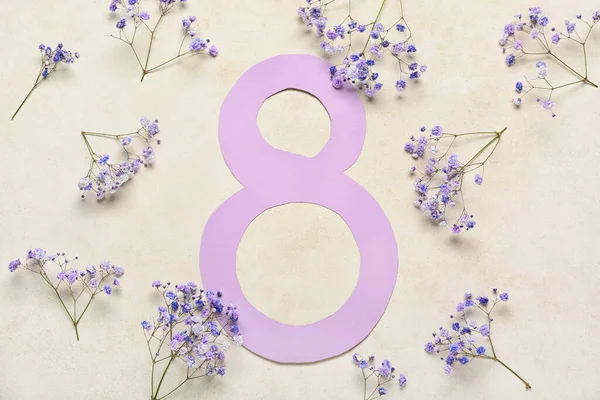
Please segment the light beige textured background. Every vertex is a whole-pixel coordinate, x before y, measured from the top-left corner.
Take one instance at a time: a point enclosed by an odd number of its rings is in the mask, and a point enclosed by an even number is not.
[[[201,231],[212,210],[240,188],[222,160],[217,138],[217,116],[223,99],[240,74],[259,61],[281,53],[320,53],[317,37],[304,33],[295,16],[296,2],[278,0],[229,2],[190,0],[185,11],[176,11],[160,29],[153,60],[165,59],[175,52],[183,16],[198,15],[201,35],[209,36],[221,51],[217,59],[191,58],[149,76],[142,85],[131,50],[104,35],[115,32],[106,0],[4,2],[1,27],[0,168],[0,300],[0,398],[8,400],[47,399],[148,399],[149,362],[138,321],[153,316],[158,301],[149,287],[152,280],[199,280],[198,253]],[[513,83],[524,73],[533,73],[533,60],[507,70],[496,42],[506,21],[532,4],[522,0],[447,2],[406,1],[406,13],[419,47],[418,60],[430,66],[422,82],[401,96],[386,89],[377,100],[365,102],[369,128],[361,158],[347,173],[365,187],[380,203],[392,223],[399,246],[400,266],[396,290],[383,320],[356,351],[389,357],[410,382],[403,391],[391,387],[390,398],[423,399],[600,399],[597,381],[600,353],[594,339],[600,328],[598,316],[600,185],[597,171],[600,143],[598,134],[600,89],[577,86],[556,95],[558,117],[553,119],[529,102],[516,112],[509,102]],[[319,320],[337,309],[351,292],[358,275],[359,255],[348,228],[334,213],[316,206],[290,205],[266,212],[252,224],[238,251],[238,273],[245,293],[256,306],[277,320],[298,324]],[[432,228],[411,205],[414,195],[407,168],[411,161],[402,150],[403,142],[422,125],[438,124],[451,131],[509,128],[488,166],[484,185],[467,193],[470,209],[479,222],[475,230],[454,241],[445,230]],[[361,399],[361,381],[347,354],[318,364],[297,366],[277,365],[241,349],[232,349],[226,378],[190,384],[172,399]],[[511,301],[499,310],[495,327],[497,352],[532,384],[533,391],[526,393],[521,383],[500,366],[482,361],[457,370],[453,377],[444,376],[440,361],[423,353],[423,344],[442,322],[465,290],[484,292],[496,285],[511,292]],[[9,274],[4,265],[34,246],[81,256],[81,266],[109,259],[128,268],[120,293],[95,303],[81,325],[82,340],[78,344],[60,308],[42,282],[24,274]],[[111,202],[80,201],[76,182],[86,172],[88,156],[78,131],[84,129],[112,132],[135,130],[141,115],[160,119],[163,143],[158,149],[155,168],[141,173]],[[284,93],[268,101],[259,115],[260,128],[272,144],[291,151],[314,154],[328,138],[328,117],[316,100],[300,93]],[[13,123],[9,118],[29,88],[38,67],[38,43],[54,45],[60,41],[83,55],[76,64],[59,72],[38,89]],[[580,12],[590,15],[598,5],[591,0],[567,3],[549,0],[541,5],[557,23]],[[591,79],[600,80],[600,35],[595,31],[590,48]],[[392,62],[381,70],[388,87],[396,79]],[[360,12],[370,19],[379,1],[365,1]],[[559,74],[558,67],[551,63],[551,74]]]

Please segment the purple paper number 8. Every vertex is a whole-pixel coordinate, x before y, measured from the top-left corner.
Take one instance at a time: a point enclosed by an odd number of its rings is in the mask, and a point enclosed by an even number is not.
[[[302,363],[323,360],[350,350],[368,336],[385,311],[396,282],[398,266],[397,246],[391,226],[383,211],[374,198],[362,186],[343,174],[360,156],[366,133],[365,112],[358,94],[349,85],[340,90],[333,90],[329,81],[328,62],[308,55],[282,55],[265,60],[246,71],[230,91],[221,108],[219,123],[219,141],[227,166],[244,187],[220,205],[207,221],[200,247],[200,270],[204,287],[224,291],[229,301],[238,306],[245,347],[264,358],[285,363]],[[298,202],[311,203],[323,206],[340,215],[350,228],[360,252],[360,270],[357,284],[348,300],[337,312],[317,322],[301,326],[286,325],[271,319],[252,306],[242,292],[236,273],[236,252],[242,237],[253,220],[267,209],[281,205]],[[322,150],[313,158],[272,148],[262,137],[256,119],[263,102],[272,95],[289,88],[301,90],[316,96],[328,111],[331,121],[330,138]]]

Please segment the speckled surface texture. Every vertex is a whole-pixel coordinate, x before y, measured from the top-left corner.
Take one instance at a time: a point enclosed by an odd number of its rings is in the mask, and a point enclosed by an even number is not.
[[[316,36],[306,33],[295,16],[296,2],[272,0],[224,2],[193,0],[166,20],[158,34],[153,61],[169,58],[179,45],[181,19],[190,14],[199,16],[199,35],[210,37],[219,48],[220,56],[188,59],[147,76],[143,83],[130,49],[105,35],[115,32],[107,1],[35,1],[3,3],[0,41],[4,61],[0,69],[0,151],[2,162],[0,170],[0,320],[0,400],[149,399],[149,360],[139,322],[154,315],[159,300],[150,288],[152,280],[199,280],[198,255],[201,232],[212,211],[241,187],[224,164],[217,138],[218,111],[227,92],[244,71],[261,60],[281,53],[320,53]],[[600,328],[595,302],[600,284],[598,233],[600,190],[597,163],[600,154],[599,115],[600,89],[576,86],[555,94],[557,118],[552,118],[530,101],[515,111],[510,103],[513,83],[527,73],[533,75],[535,58],[507,69],[497,42],[503,25],[532,5],[524,1],[406,2],[404,9],[419,48],[418,59],[430,67],[421,82],[399,97],[391,87],[396,78],[395,63],[385,62],[380,71],[388,87],[373,101],[365,101],[368,135],[359,161],[346,172],[376,198],[393,225],[399,249],[399,274],[394,296],[381,322],[356,351],[389,358],[410,381],[402,391],[392,386],[388,397],[410,399],[599,399],[600,391],[596,382],[600,356],[593,339]],[[267,211],[251,224],[238,249],[238,276],[249,301],[272,318],[291,324],[311,323],[336,311],[350,294],[358,278],[359,254],[349,229],[336,214],[315,205],[292,204]],[[477,228],[454,241],[444,229],[432,227],[412,205],[414,194],[403,143],[422,126],[438,124],[453,132],[508,128],[487,167],[483,186],[467,188],[468,205],[478,222]],[[225,378],[192,383],[172,399],[362,399],[362,377],[351,363],[351,353],[311,365],[279,365],[260,358],[243,349],[233,348]],[[423,345],[446,318],[465,290],[484,293],[494,286],[510,291],[511,299],[496,315],[494,344],[499,355],[532,384],[531,392],[499,365],[483,361],[458,369],[451,378],[443,374],[441,361],[423,352]],[[108,259],[127,268],[119,293],[97,300],[83,320],[78,343],[52,292],[33,276],[9,273],[4,265],[36,246],[80,256],[82,266]],[[81,202],[76,183],[87,170],[88,156],[80,130],[117,132],[135,129],[142,114],[160,120],[162,141],[153,170],[142,172],[113,199],[98,205],[92,198]],[[298,92],[285,92],[267,100],[257,119],[268,142],[286,150],[313,156],[327,140],[330,125],[326,112],[314,98]],[[36,48],[42,42],[53,45],[60,41],[83,56],[39,87],[14,121],[10,117],[35,78],[39,60]],[[590,0],[566,3],[549,0],[540,5],[559,26],[579,12],[589,15],[599,6]],[[589,46],[590,79],[600,79],[600,36],[596,30]],[[356,1],[364,18],[372,18],[380,1]],[[564,46],[563,55],[580,67],[577,48]],[[548,64],[557,83],[568,79],[556,64]]]

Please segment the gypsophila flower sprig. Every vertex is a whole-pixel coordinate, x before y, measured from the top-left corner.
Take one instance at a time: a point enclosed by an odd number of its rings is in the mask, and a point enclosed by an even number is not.
[[[155,153],[152,143],[160,144],[162,140],[157,140],[156,136],[160,131],[157,120],[151,121],[143,116],[140,121],[142,127],[134,132],[115,134],[82,131],[81,133],[91,157],[90,164],[87,175],[79,180],[78,187],[84,193],[80,196],[84,198],[86,193],[94,192],[98,200],[103,199],[107,193],[114,193],[133,177],[140,169],[142,165],[146,167],[152,163],[155,157]],[[109,154],[98,154],[93,148],[87,137],[97,137],[116,141],[126,156],[125,161],[111,163]],[[134,149],[137,143],[142,145],[138,153]]]
[[[120,278],[125,272],[123,267],[114,265],[108,261],[103,261],[97,269],[93,264],[80,271],[70,265],[79,258],[68,259],[65,253],[48,253],[39,247],[27,252],[24,262],[19,259],[10,262],[8,267],[10,272],[14,272],[18,270],[25,270],[40,276],[53,290],[74,327],[77,340],[79,340],[79,333],[78,326],[93,300],[100,293],[111,295],[114,287],[120,286]],[[50,271],[50,267],[56,271]],[[78,308],[78,304],[84,305]]]
[[[306,0],[308,6],[298,8],[298,14],[306,26],[310,28],[314,27],[318,36],[323,36],[324,40],[320,44],[322,50],[330,56],[340,55],[341,62],[330,67],[330,73],[332,86],[337,89],[342,88],[344,82],[352,82],[359,90],[364,90],[366,97],[372,97],[384,87],[378,74],[375,70],[376,66],[381,63],[386,53],[395,58],[398,64],[398,77],[395,83],[396,89],[400,92],[404,91],[407,86],[407,81],[417,81],[427,69],[427,65],[420,65],[412,59],[417,50],[412,37],[412,33],[404,17],[402,4],[400,0],[400,15],[394,23],[386,28],[380,21],[387,0],[383,0],[374,20],[366,24],[359,23],[352,14],[352,1],[348,0],[348,15],[339,23],[328,27],[328,19],[326,15],[327,7],[337,0]],[[357,43],[357,39],[365,44]]]
[[[553,117],[557,115],[552,111],[555,104],[551,97],[556,90],[582,83],[597,88],[598,86],[588,78],[588,59],[587,50],[588,40],[593,29],[600,20],[600,11],[593,12],[590,22],[580,14],[576,14],[576,21],[565,20],[563,29],[551,27],[550,20],[543,12],[541,7],[530,7],[527,17],[517,13],[515,22],[505,25],[503,34],[499,42],[505,54],[510,51],[505,57],[505,63],[509,66],[514,65],[518,59],[527,56],[548,56],[577,78],[573,81],[557,85],[550,82],[548,78],[549,67],[545,61],[538,60],[535,65],[537,73],[535,78],[525,76],[525,83],[518,81],[515,85],[515,89],[519,95],[512,100],[516,106],[520,106],[524,97],[531,92],[548,94],[546,96],[536,97],[536,102],[540,104],[542,108],[549,111]],[[581,46],[584,68],[583,72],[580,72],[556,55],[556,49],[561,42],[564,47],[564,42],[571,43]]]
[[[503,134],[507,128],[497,131],[454,133],[445,132],[441,126],[437,125],[428,130],[424,125],[420,129],[421,135],[418,137],[413,135],[404,146],[404,150],[411,155],[415,161],[426,160],[423,166],[410,165],[409,169],[410,175],[415,175],[414,186],[418,196],[413,205],[424,212],[434,221],[443,227],[449,225],[448,218],[448,211],[456,206],[458,199],[462,206],[462,210],[456,214],[457,218],[450,227],[450,231],[454,234],[458,234],[465,230],[473,229],[476,224],[474,217],[467,210],[463,190],[464,178],[468,175],[473,175],[474,184],[481,185],[483,181],[483,170],[484,166],[496,149]],[[480,138],[485,138],[489,139],[467,162],[460,161],[457,153],[452,152],[454,144],[459,140],[473,140]]]
[[[187,2],[187,0],[158,0],[158,17],[154,26],[150,27],[150,13],[141,10],[142,0],[111,0],[109,7],[110,12],[122,12],[123,15],[116,24],[118,35],[109,35],[128,45],[131,49],[142,72],[141,82],[146,75],[182,57],[194,55],[208,55],[215,57],[219,54],[216,46],[210,44],[210,39],[203,39],[198,36],[197,29],[197,16],[190,16],[182,20],[182,38],[176,55],[171,58],[152,67],[148,67],[154,41],[157,30],[162,20],[173,8]],[[135,41],[141,29],[151,35],[144,62],[135,47]],[[132,25],[128,32],[128,20]],[[186,49],[183,48],[187,41]]]
[[[33,86],[10,119],[13,120],[36,88],[57,70],[58,66],[62,63],[67,64],[72,64],[81,55],[77,52],[72,52],[65,49],[62,43],[60,43],[53,49],[52,47],[42,44],[38,46],[41,57],[41,64]]]
[[[145,335],[152,364],[151,375],[152,400],[163,400],[189,381],[210,376],[225,376],[224,360],[231,342],[242,345],[242,338],[238,323],[239,313],[234,305],[225,306],[221,300],[223,294],[219,291],[215,293],[209,291],[205,292],[193,282],[176,285],[172,289],[170,281],[165,284],[155,280],[151,286],[157,289],[164,301],[164,306],[158,306],[158,317],[151,322],[146,320],[141,323]],[[168,390],[163,387],[168,371],[177,364],[186,366],[186,379]]]
[[[485,296],[473,297],[470,292],[465,293],[464,299],[457,303],[456,308],[457,315],[449,315],[453,322],[450,329],[440,327],[437,332],[433,332],[434,341],[425,343],[424,349],[427,353],[442,354],[441,360],[445,363],[444,370],[447,375],[451,374],[457,365],[465,365],[476,359],[483,359],[496,361],[508,370],[522,382],[527,390],[531,389],[530,384],[502,361],[498,357],[493,344],[491,334],[493,319],[491,315],[497,304],[509,301],[509,294],[505,292],[499,294],[495,287],[492,291],[495,296],[491,299]],[[480,324],[474,319],[476,312],[483,316],[483,323]],[[488,344],[491,354],[488,350]]]
[[[396,375],[396,370],[386,358],[379,366],[375,366],[375,357],[371,354],[365,359],[356,352],[352,357],[354,363],[361,371],[364,379],[363,390],[363,400],[372,400],[387,394],[389,390],[385,387],[392,382],[398,382],[399,387],[401,388],[405,386],[407,382],[406,377],[402,374]],[[375,385],[372,391],[368,387],[372,386]],[[369,383],[373,381],[373,385]]]

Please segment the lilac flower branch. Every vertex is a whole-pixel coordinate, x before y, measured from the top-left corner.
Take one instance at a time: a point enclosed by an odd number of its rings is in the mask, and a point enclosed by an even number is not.
[[[210,44],[210,39],[202,39],[197,36],[197,32],[195,28],[195,24],[197,20],[196,16],[191,16],[187,19],[182,20],[182,24],[184,29],[184,34],[178,50],[177,55],[153,67],[149,68],[149,63],[153,45],[158,28],[164,17],[176,6],[188,1],[186,0],[159,0],[159,16],[155,25],[151,28],[147,23],[150,19],[150,14],[145,11],[140,11],[140,7],[142,0],[112,0],[108,9],[112,12],[119,10],[125,12],[125,17],[123,17],[117,22],[118,36],[110,35],[110,37],[117,39],[128,45],[131,49],[142,72],[141,83],[146,75],[184,56],[196,54],[207,54],[213,57],[218,56],[218,50],[216,46]],[[134,43],[138,30],[141,26],[145,27],[150,35],[149,45],[146,54],[144,63],[136,50]],[[130,40],[125,30],[128,18],[133,19],[133,33]],[[186,39],[190,40],[188,50],[182,53],[182,49]]]
[[[134,176],[139,170],[141,166],[147,167],[153,162],[155,155],[154,148],[150,145],[154,142],[160,145],[161,141],[154,138],[160,131],[157,120],[152,122],[144,116],[140,121],[141,127],[138,131],[120,134],[113,134],[81,131],[81,133],[91,158],[87,175],[79,180],[78,187],[84,193],[80,196],[84,199],[87,192],[94,192],[98,200],[103,199],[107,192],[114,193]],[[109,154],[98,154],[93,148],[88,137],[97,137],[117,141],[126,156],[125,162],[109,163],[110,158]],[[130,150],[134,139],[143,144],[140,154]]]
[[[13,120],[19,112],[36,88],[50,76],[55,71],[60,63],[71,64],[80,56],[78,52],[73,53],[63,48],[63,44],[59,43],[55,49],[42,44],[38,46],[41,56],[41,62],[39,70],[33,85],[10,119]]]
[[[353,362],[362,372],[364,382],[363,387],[363,400],[372,400],[385,395],[388,393],[387,389],[383,386],[397,379],[395,373],[396,369],[391,365],[389,360],[385,360],[376,369],[374,361],[375,359],[374,355],[369,355],[367,359],[363,359],[361,355],[356,352],[353,356]],[[407,381],[406,378],[403,374],[398,374],[398,381],[400,388],[404,387]],[[377,379],[376,385],[370,394],[367,395],[368,391],[369,381]]]
[[[418,199],[412,204],[427,214],[430,218],[441,226],[447,226],[447,210],[456,206],[456,198],[460,195],[462,208],[456,220],[449,229],[452,233],[459,234],[463,229],[467,230],[474,229],[476,222],[472,215],[467,212],[463,191],[464,179],[466,174],[482,169],[496,149],[503,134],[507,128],[497,131],[487,131],[467,132],[454,134],[446,132],[439,126],[434,126],[430,131],[429,136],[423,135],[419,137],[411,136],[410,141],[404,145],[404,150],[410,154],[416,160],[424,159],[426,152],[432,154],[427,159],[425,166],[422,170],[411,164],[409,169],[410,173],[419,175],[414,180],[415,190],[418,194]],[[460,162],[456,153],[450,153],[456,140],[468,139],[472,140],[480,137],[489,139],[467,162]],[[483,181],[483,174],[475,173],[474,182],[479,186]],[[440,154],[439,145],[445,146],[445,151]],[[423,126],[419,131],[424,132],[428,130]]]
[[[395,84],[397,90],[401,92],[407,87],[407,78],[416,82],[427,69],[427,66],[418,64],[410,59],[417,50],[412,38],[412,34],[404,17],[402,4],[400,0],[400,17],[388,29],[379,21],[387,0],[383,0],[374,20],[366,24],[360,24],[352,15],[352,2],[348,0],[348,14],[340,23],[327,29],[328,20],[326,16],[327,6],[337,0],[307,0],[308,7],[299,7],[298,14],[307,27],[315,27],[318,36],[325,36],[326,40],[321,43],[321,49],[331,56],[344,53],[341,63],[334,65],[330,68],[331,81],[334,88],[339,89],[343,86],[344,82],[350,82],[360,90],[364,89],[366,97],[373,97],[383,86],[379,79],[379,73],[372,68],[383,58],[386,51],[397,60],[399,69],[399,78]],[[356,42],[352,39],[363,33],[365,43],[361,51],[355,51]],[[395,40],[390,36],[393,30],[401,37]]]
[[[599,86],[588,78],[588,61],[586,45],[593,29],[600,20],[600,11],[596,11],[592,16],[591,23],[582,18],[581,13],[575,17],[587,26],[584,37],[577,31],[577,23],[567,20],[565,21],[566,33],[553,27],[547,32],[550,22],[548,17],[544,15],[541,7],[531,7],[529,11],[528,22],[522,21],[522,14],[516,14],[517,22],[505,25],[503,35],[499,42],[502,47],[503,54],[508,49],[515,50],[504,57],[508,66],[514,65],[519,58],[530,55],[550,57],[579,79],[572,82],[554,86],[547,79],[548,68],[546,63],[542,61],[537,61],[538,76],[535,80],[543,80],[543,86],[536,86],[526,77],[528,84],[524,86],[522,82],[517,82],[515,86],[516,91],[522,95],[512,100],[516,106],[520,106],[525,95],[534,90],[547,90],[549,94],[548,98],[543,100],[538,97],[536,101],[541,104],[543,108],[550,111],[552,116],[557,116],[553,111],[554,103],[551,98],[555,90],[581,83],[597,88]],[[558,56],[552,49],[548,40],[549,34],[551,42],[555,47],[564,39],[581,45],[584,64],[584,73],[578,71]],[[542,51],[528,49],[524,41],[529,37]],[[524,88],[525,92],[521,94]]]
[[[175,291],[169,290],[171,282],[164,284],[155,280],[151,286],[157,289],[165,305],[158,307],[159,317],[152,322],[142,321],[142,326],[151,360],[151,400],[161,400],[169,396],[189,381],[210,376],[225,376],[224,362],[231,341],[239,345],[243,344],[238,323],[239,314],[234,304],[225,307],[221,301],[222,293],[205,292],[192,282],[175,286]],[[178,363],[186,365],[186,378],[165,394],[160,393],[170,368]],[[165,361],[167,361],[155,386],[155,374]],[[165,352],[168,354],[159,359],[160,354]],[[180,331],[174,333],[175,328]]]
[[[79,332],[78,328],[81,321],[96,295],[103,292],[109,296],[112,292],[112,285],[117,286],[121,285],[119,279],[125,272],[123,267],[116,266],[107,261],[100,264],[99,271],[92,265],[88,266],[85,271],[80,272],[76,269],[72,268],[68,265],[79,258],[68,259],[64,253],[48,254],[43,249],[37,248],[28,252],[24,263],[17,259],[10,262],[8,268],[11,273],[19,269],[28,271],[41,276],[44,281],[51,287],[74,327],[77,340],[79,340]],[[56,276],[56,283],[53,283],[45,267],[52,264],[60,270]],[[85,292],[89,296],[82,312],[77,313],[77,303]],[[60,291],[62,283],[72,303],[72,313],[68,308]]]
[[[486,359],[498,362],[522,382],[527,390],[531,390],[531,385],[498,357],[491,338],[491,331],[493,319],[491,314],[498,303],[508,301],[509,295],[505,292],[498,295],[498,290],[493,288],[494,300],[484,296],[477,296],[474,301],[471,292],[466,293],[463,301],[459,302],[456,307],[460,321],[452,323],[451,330],[441,327],[438,332],[433,332],[434,342],[427,342],[424,347],[427,353],[447,353],[446,357],[440,357],[445,363],[444,372],[451,375],[454,369],[453,365],[464,365],[477,358]],[[485,315],[486,323],[479,326],[476,320],[470,318],[470,310],[478,310]],[[492,351],[492,356],[486,355],[486,348],[477,343],[479,338],[488,342]],[[455,315],[450,315],[450,319],[454,319]]]

